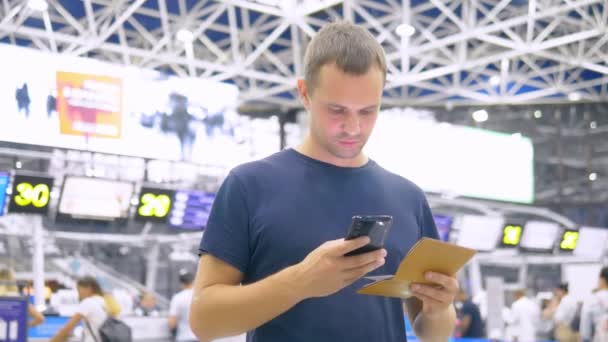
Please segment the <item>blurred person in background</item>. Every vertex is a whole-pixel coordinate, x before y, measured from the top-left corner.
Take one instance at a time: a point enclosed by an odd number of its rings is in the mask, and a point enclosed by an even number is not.
[[[96,279],[92,277],[84,277],[77,281],[77,289],[80,301],[77,311],[70,319],[49,342],[58,342],[67,341],[70,337],[74,329],[82,322],[84,326],[82,342],[97,342],[101,341],[99,330],[101,326],[110,315],[108,307],[108,303],[100,286]]]
[[[137,308],[133,311],[136,316],[151,317],[158,317],[160,314],[160,309],[157,304],[156,298],[154,294],[149,292],[146,292],[141,295]]]
[[[555,305],[557,308],[557,304],[553,304],[554,300],[553,298],[541,298],[541,315],[538,327],[537,328],[537,333],[540,340],[554,340],[554,324],[552,318],[549,316],[548,311],[553,310],[552,306]]]
[[[523,289],[519,289],[514,292],[515,301],[513,303],[511,307],[511,322],[510,322],[513,340],[519,342],[533,342],[537,340],[536,335],[536,329],[540,323],[541,314],[540,309],[536,303],[526,296],[526,291]]]
[[[194,275],[187,271],[184,270],[180,271],[179,280],[182,287],[182,290],[173,296],[171,300],[169,314],[168,324],[170,329],[175,332],[175,340],[178,342],[198,341],[197,337],[195,336],[190,327],[189,319],[190,315],[190,308],[192,300]]]
[[[555,333],[554,331],[555,339],[559,342],[576,342],[577,340],[576,334],[571,327],[576,315],[578,305],[576,301],[572,296],[568,294],[568,284],[564,283],[557,286],[554,290],[554,302],[545,310],[544,315],[552,319],[555,325]]]
[[[19,290],[16,281],[13,271],[9,269],[5,268],[0,270],[0,296],[20,296]],[[44,316],[30,303],[27,304],[28,315],[32,318],[28,322],[28,327],[33,327],[42,324],[44,321]]]
[[[0,296],[14,296],[18,297],[22,295],[19,292],[19,288],[16,282],[13,270],[5,268],[6,269],[0,269]],[[28,326],[31,327],[39,325],[44,322],[44,316],[30,303],[28,303],[28,314],[32,319],[28,322]]]
[[[581,316],[580,331],[581,338],[583,342],[603,342],[608,341],[608,267],[603,267],[600,272],[598,282],[598,286],[591,297],[584,303]]]
[[[456,298],[457,303],[456,306],[460,323],[459,328],[461,338],[483,338],[483,323],[480,311],[478,306],[472,302],[467,292],[461,288]]]

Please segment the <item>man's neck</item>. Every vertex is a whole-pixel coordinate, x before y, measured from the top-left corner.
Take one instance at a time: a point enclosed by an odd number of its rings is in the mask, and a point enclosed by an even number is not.
[[[314,141],[309,134],[302,144],[295,149],[300,153],[310,158],[314,159],[340,167],[347,167],[354,168],[363,166],[370,160],[367,156],[361,152],[356,157],[348,159],[340,158],[334,156]]]

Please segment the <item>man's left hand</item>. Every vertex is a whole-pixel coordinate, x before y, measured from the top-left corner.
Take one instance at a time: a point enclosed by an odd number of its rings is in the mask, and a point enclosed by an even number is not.
[[[422,313],[427,317],[432,318],[445,313],[447,309],[451,307],[459,290],[459,285],[457,279],[443,274],[432,272],[427,272],[424,277],[433,284],[428,285],[424,284],[412,284],[410,288],[412,294],[422,302]]]

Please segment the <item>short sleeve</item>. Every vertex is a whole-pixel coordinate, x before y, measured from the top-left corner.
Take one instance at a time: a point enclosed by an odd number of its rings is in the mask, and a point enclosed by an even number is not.
[[[78,308],[77,312],[83,316],[88,319],[95,314],[95,313],[98,309],[99,304],[95,301],[95,297],[91,297],[93,298],[87,298],[82,301],[78,304]]]
[[[214,202],[206,228],[201,241],[199,251],[204,254],[209,254],[226,262],[233,266],[245,274],[249,263],[250,254],[249,251],[249,214],[243,185],[236,175],[230,173],[223,183],[218,192]]]
[[[434,239],[439,239],[439,235],[436,226],[431,209],[426,198],[422,192],[421,197],[421,207],[419,219],[419,223],[421,231],[421,236]]]
[[[169,310],[169,316],[172,317],[177,317],[178,315],[179,310],[178,305],[178,298],[176,294],[171,300]]]
[[[93,313],[95,310],[95,305],[94,301],[89,298],[82,300],[79,304],[77,310],[78,313],[85,317],[90,317]]]

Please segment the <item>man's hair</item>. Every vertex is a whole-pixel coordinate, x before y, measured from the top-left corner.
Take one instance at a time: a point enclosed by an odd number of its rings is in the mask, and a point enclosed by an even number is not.
[[[600,278],[602,278],[606,283],[608,286],[608,266],[606,266],[602,268],[600,272]]]
[[[189,285],[193,283],[194,279],[194,273],[193,275],[190,271],[183,269],[179,271],[179,282],[184,285]]]
[[[557,286],[556,287],[556,288],[561,290],[566,293],[568,293],[568,289],[569,289],[568,283],[562,283]]]
[[[361,27],[346,21],[342,21],[325,25],[311,40],[307,47],[304,59],[304,75],[307,87],[311,93],[317,85],[321,68],[325,65],[335,63],[342,72],[353,75],[362,75],[368,72],[372,66],[378,67],[383,74],[383,79],[386,80],[386,61],[383,48],[375,39],[370,32]]]

